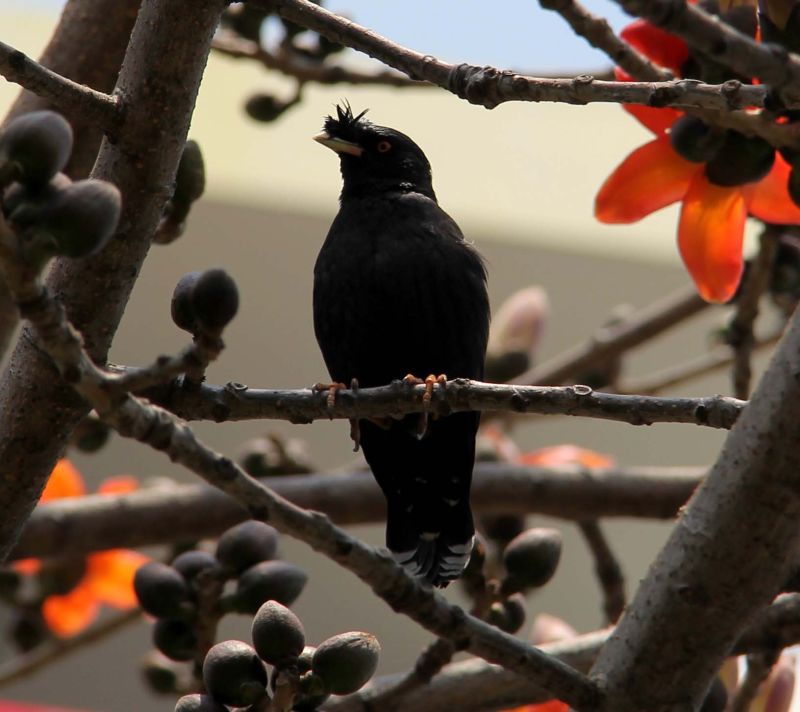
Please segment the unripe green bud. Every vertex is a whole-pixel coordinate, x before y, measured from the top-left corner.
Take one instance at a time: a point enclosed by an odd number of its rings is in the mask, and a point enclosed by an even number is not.
[[[262,698],[266,694],[267,674],[263,664],[252,647],[244,642],[236,640],[228,640],[215,645],[208,651],[203,664],[203,680],[208,693],[217,701],[227,705],[242,707],[252,704]]]
[[[267,600],[274,600],[286,606],[292,605],[302,591],[308,579],[307,575],[298,567],[284,561],[265,561],[254,565],[243,572],[238,581],[235,596],[235,607],[239,612],[254,614]]]
[[[286,664],[301,655],[305,646],[305,633],[301,622],[294,613],[281,604],[274,601],[269,601],[262,605],[254,617],[251,632],[254,646],[260,658],[271,665],[279,665]]]
[[[557,530],[546,528],[532,528],[515,537],[506,547],[503,558],[508,577],[502,583],[503,594],[509,594],[531,587],[539,587],[548,582],[555,572],[560,559],[562,544],[561,534]]]
[[[18,117],[12,120],[0,137],[0,168],[4,164],[11,163],[16,165],[16,180],[27,185],[41,185],[46,183],[66,165],[72,150],[73,136],[72,129],[63,116],[52,111],[36,111]]]
[[[324,681],[327,688],[332,694],[343,695],[354,693],[370,680],[377,667],[381,648],[377,639],[369,633],[359,632],[348,632],[331,637],[322,643],[317,649],[312,658],[312,671]]]

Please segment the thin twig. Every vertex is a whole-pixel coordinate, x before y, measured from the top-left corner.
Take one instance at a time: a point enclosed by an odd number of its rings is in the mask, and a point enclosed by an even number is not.
[[[179,484],[141,489],[131,493],[115,495],[89,495],[79,498],[65,498],[41,504],[31,515],[10,558],[14,559],[88,553],[99,548],[129,548],[214,537],[247,517],[246,510],[215,489],[203,484]],[[542,468],[503,463],[478,463],[475,468],[471,491],[473,508],[477,515],[537,513],[574,520],[616,517],[660,519],[672,518],[704,477],[705,468],[658,467],[616,468],[589,471],[581,467]],[[345,473],[321,473],[268,477],[261,481],[272,490],[301,508],[322,511],[339,525],[363,524],[385,521],[385,499],[373,478],[366,472]]]
[[[119,97],[106,94],[77,83],[53,72],[7,44],[0,42],[0,75],[32,92],[50,100],[55,105],[63,109],[71,110],[97,122],[108,132],[115,132],[120,126],[123,116]]]
[[[36,673],[50,664],[59,660],[73,652],[91,645],[107,637],[130,624],[140,620],[142,614],[139,608],[113,614],[106,619],[69,638],[57,639],[42,645],[23,655],[11,659],[0,668],[0,687],[14,683]]]
[[[407,76],[396,71],[386,70],[367,72],[346,67],[340,64],[329,64],[317,61],[311,61],[295,52],[282,48],[273,53],[258,43],[241,37],[230,31],[221,30],[215,37],[211,47],[218,53],[236,59],[249,59],[262,64],[265,68],[277,71],[301,82],[313,82],[324,85],[342,84],[359,85],[377,85],[397,87],[416,87],[431,88],[429,83],[411,79]]]
[[[573,79],[550,80],[522,75],[513,71],[465,64],[454,65],[403,47],[374,32],[305,0],[250,0],[251,4],[270,10],[337,43],[346,45],[377,59],[417,80],[425,80],[441,87],[472,103],[492,108],[506,101],[557,101],[582,104],[594,101],[621,101],[661,107],[673,105],[707,112],[706,119],[727,128],[733,128],[749,135],[760,135],[775,146],[792,144],[797,134],[792,127],[763,121],[757,116],[749,115],[746,110],[732,111],[738,106],[744,107],[762,105],[766,94],[737,81],[712,86],[685,80],[655,84],[646,82],[634,83],[626,90],[623,82],[602,83],[589,76],[580,76]],[[741,103],[742,91],[752,98]]]
[[[752,260],[736,304],[736,311],[727,329],[727,341],[734,351],[732,375],[734,397],[745,399],[749,396],[752,373],[751,360],[755,342],[753,327],[759,312],[761,298],[768,288],[772,274],[772,269],[778,247],[780,228],[766,226],[760,236],[759,249],[756,258]]]
[[[538,0],[544,9],[555,11],[563,17],[577,34],[587,40],[590,45],[604,52],[617,65],[630,75],[642,81],[667,81],[673,78],[671,72],[656,65],[616,35],[605,18],[592,14],[576,0]]]
[[[684,423],[727,429],[732,427],[745,403],[725,396],[712,396],[697,398],[668,398],[595,392],[587,386],[521,386],[483,383],[466,379],[455,379],[438,385],[429,404],[424,403],[425,386],[411,386],[399,380],[382,387],[338,390],[333,405],[328,402],[327,393],[311,389],[277,390],[255,389],[239,383],[217,386],[206,384],[192,388],[166,387],[144,391],[148,398],[187,420],[213,420],[217,422],[262,419],[281,419],[296,423],[309,423],[319,419],[346,419],[385,416],[397,417],[426,410],[433,414],[443,415],[465,411],[485,411],[591,417],[628,423],[634,425],[648,425],[659,422]]]
[[[625,584],[622,568],[614,554],[609,542],[597,519],[578,521],[579,528],[585,539],[594,559],[595,571],[603,593],[603,606],[607,624],[615,623],[622,613],[626,605]]]
[[[744,76],[759,78],[762,82],[778,92],[785,102],[791,103],[797,100],[800,92],[800,58],[776,44],[762,44],[709,13],[696,4],[669,0],[614,0],[625,10],[683,38],[689,46],[699,50]]]
[[[559,384],[574,378],[591,369],[595,361],[615,356],[636,347],[704,310],[709,306],[693,289],[678,291],[637,312],[612,326],[598,330],[588,342],[574,347],[546,362],[531,369],[517,378],[514,383]]]
[[[734,351],[730,346],[723,344],[715,347],[709,351],[687,361],[646,376],[628,379],[619,385],[618,392],[623,393],[634,393],[644,395],[655,395],[675,386],[724,369],[731,365],[734,360]],[[779,341],[784,330],[780,329],[769,335],[755,339],[753,346],[754,352],[773,346]]]

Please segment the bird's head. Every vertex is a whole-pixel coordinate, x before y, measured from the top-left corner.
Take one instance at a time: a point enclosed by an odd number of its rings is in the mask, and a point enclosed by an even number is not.
[[[349,103],[336,107],[336,117],[328,116],[324,123],[324,130],[313,139],[339,154],[344,185],[342,196],[400,190],[418,192],[435,199],[433,190],[430,165],[423,151],[405,134],[387,127],[376,125],[364,118],[366,111],[354,116]]]

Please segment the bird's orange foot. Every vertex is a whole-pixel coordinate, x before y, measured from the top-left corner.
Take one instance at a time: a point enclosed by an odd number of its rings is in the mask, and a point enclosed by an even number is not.
[[[434,388],[437,383],[444,387],[447,385],[447,377],[444,373],[437,376],[433,374],[428,375],[424,380],[419,378],[414,375],[409,373],[402,379],[405,384],[412,385],[420,385],[424,384],[426,388],[423,398],[423,404],[426,410],[430,407]]]
[[[329,411],[335,407],[336,395],[338,391],[347,389],[347,386],[343,383],[337,382],[329,383],[317,382],[310,389],[315,392],[327,392],[326,405]]]

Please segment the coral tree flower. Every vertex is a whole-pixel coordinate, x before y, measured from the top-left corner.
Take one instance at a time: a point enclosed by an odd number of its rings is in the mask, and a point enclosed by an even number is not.
[[[133,589],[133,578],[136,570],[150,559],[146,556],[130,550],[115,549],[91,553],[86,558],[84,575],[73,589],[62,595],[50,595],[43,601],[42,614],[49,628],[59,637],[69,637],[86,628],[96,617],[103,604],[119,609],[129,609],[138,605]],[[40,500],[44,502],[65,498],[82,496],[86,494],[85,484],[78,470],[67,459],[61,459],[55,467]],[[98,494],[119,494],[137,489],[137,480],[126,475],[105,480],[98,489]],[[34,558],[16,562],[15,569],[24,574],[35,574],[41,567],[41,563]]]
[[[654,139],[633,151],[606,180],[596,197],[595,216],[603,223],[631,223],[675,202],[682,201],[678,232],[678,245],[683,260],[702,297],[711,302],[726,302],[735,295],[743,270],[742,247],[745,221],[748,214],[767,222],[783,224],[800,224],[800,209],[791,200],[787,188],[790,167],[780,155],[759,139],[748,139],[734,132],[719,133],[718,158],[707,160],[701,154],[689,160],[675,150],[676,129],[693,130],[706,125],[672,108],[659,109],[643,106],[625,106],[626,110],[654,134]],[[688,46],[680,39],[642,20],[636,20],[621,33],[626,41],[657,64],[680,76],[689,58]],[[755,157],[757,166],[728,179],[736,169],[738,159],[754,147],[763,152]],[[632,78],[618,69],[617,78],[625,82]],[[737,144],[720,148],[723,140]]]

